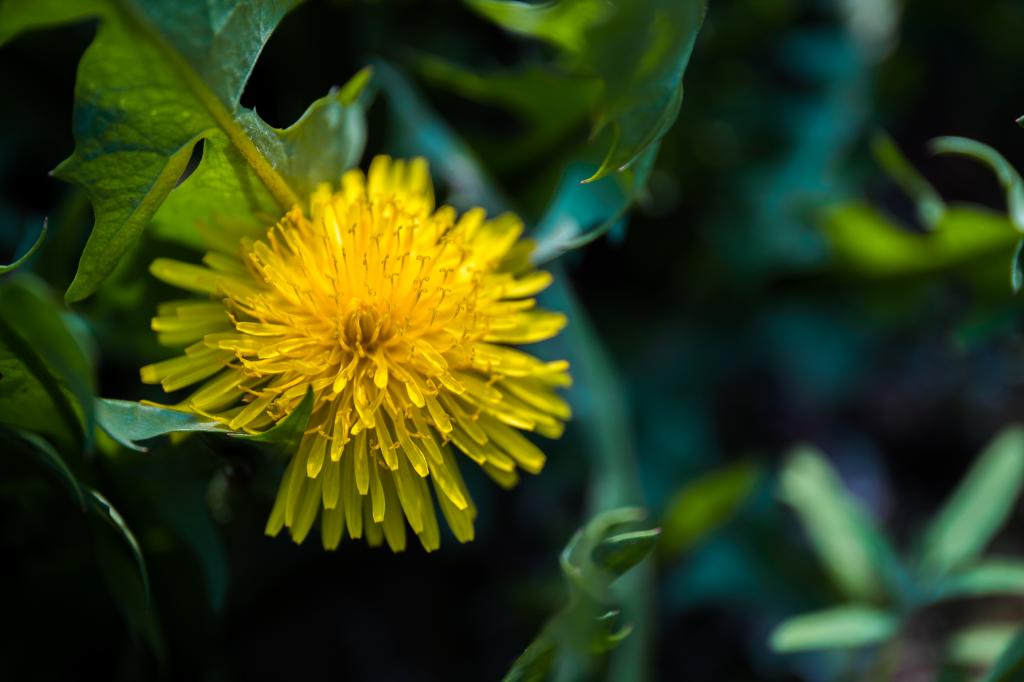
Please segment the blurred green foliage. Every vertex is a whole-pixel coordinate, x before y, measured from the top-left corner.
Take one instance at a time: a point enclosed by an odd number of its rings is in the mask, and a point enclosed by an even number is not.
[[[696,680],[1017,679],[1023,660],[1024,587],[1019,500],[1024,454],[1018,422],[1024,406],[1019,340],[1024,194],[1020,179],[1020,4],[1011,0],[738,0],[720,3],[473,0],[439,4],[413,0],[222,3],[91,0],[0,2],[1,117],[0,268],[0,431],[6,459],[0,483],[0,545],[11,558],[1,597],[20,630],[0,651],[3,677],[54,679],[87,672],[103,678],[255,679],[326,674],[354,679],[691,679]],[[270,220],[295,196],[365,160],[364,151],[426,156],[447,202],[520,212],[556,280],[543,305],[568,312],[571,327],[542,352],[572,360],[574,421],[540,477],[507,494],[468,478],[481,514],[477,541],[433,555],[394,556],[355,546],[333,554],[263,538],[262,527],[290,440],[305,427],[303,409],[267,434],[227,437],[200,420],[137,401],[161,399],[138,384],[138,367],[164,357],[147,320],[170,291],[146,273],[153,257],[191,258],[203,240],[231,239]],[[969,472],[965,456],[991,440]],[[76,187],[46,177],[74,149],[57,173]],[[639,521],[641,506],[662,532]]]
[[[798,514],[820,558],[848,603],[822,611],[793,617],[778,625],[771,636],[774,649],[784,652],[820,649],[835,650],[886,644],[869,668],[872,679],[892,679],[906,670],[906,645],[897,638],[907,631],[906,623],[928,607],[950,600],[1008,594],[1019,595],[1024,588],[1024,561],[981,559],[982,552],[1008,518],[1024,486],[1024,429],[1015,425],[1002,432],[988,445],[957,489],[919,534],[910,557],[900,561],[891,543],[854,497],[844,489],[822,454],[804,447],[791,453],[780,477],[781,496]],[[1015,633],[1017,624],[974,624],[969,632],[950,632],[950,659],[955,665],[985,668],[993,665]]]

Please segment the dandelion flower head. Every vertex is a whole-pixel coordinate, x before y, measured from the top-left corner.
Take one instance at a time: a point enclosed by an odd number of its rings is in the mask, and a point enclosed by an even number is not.
[[[550,339],[565,325],[564,315],[537,309],[534,297],[551,282],[550,274],[532,268],[521,221],[510,213],[489,220],[478,207],[459,216],[451,206],[435,207],[426,161],[375,158],[366,175],[355,169],[345,174],[337,191],[322,185],[310,199],[308,213],[296,206],[259,238],[214,246],[199,265],[158,258],[150,268],[158,279],[208,298],[163,303],[151,324],[163,344],[185,346],[183,355],[142,368],[142,379],[170,392],[192,386],[194,391],[175,407],[220,421],[233,430],[262,432],[292,412],[310,391],[314,402],[307,428],[285,471],[266,529],[273,536],[287,526],[294,541],[303,542],[319,514],[323,546],[335,549],[344,535],[404,550],[407,523],[429,551],[441,543],[433,497],[457,540],[472,540],[475,509],[459,470],[459,453],[469,458],[502,486],[512,487],[520,470],[539,473],[546,456],[521,431],[559,437],[570,409],[555,390],[570,383],[566,361],[545,362],[513,346]]]

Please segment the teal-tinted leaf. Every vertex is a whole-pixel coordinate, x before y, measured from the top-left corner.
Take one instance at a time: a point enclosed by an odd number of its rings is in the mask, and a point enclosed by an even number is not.
[[[0,276],[9,273],[25,264],[36,252],[42,245],[45,240],[48,228],[47,222],[45,219],[39,236],[27,252],[10,264],[6,265],[0,265]]]
[[[984,677],[982,682],[1020,682],[1024,677],[1024,629],[1020,629],[1007,644],[998,658]]]
[[[499,2],[492,0],[467,0],[470,7],[509,30],[550,42],[563,49],[567,66],[575,73],[596,76],[602,82],[602,91],[593,114],[595,135],[606,127],[611,129],[611,143],[599,168],[587,181],[593,181],[629,166],[648,148],[660,140],[675,121],[682,98],[682,78],[705,13],[704,0],[647,0],[600,2],[593,0],[555,0],[545,3]]]
[[[314,405],[314,395],[312,389],[308,389],[303,399],[289,415],[266,431],[255,434],[230,434],[244,440],[270,444],[275,446],[289,456],[297,452],[299,445],[308,423]]]
[[[659,547],[663,556],[674,556],[690,550],[704,537],[726,521],[737,511],[753,490],[759,477],[758,467],[750,462],[742,462],[707,474],[682,487],[667,503],[662,523],[663,532]]]
[[[1011,644],[1017,632],[1017,626],[1003,624],[1001,625],[988,625],[971,627],[955,634],[949,639],[947,646],[947,659],[955,664],[980,668],[986,668],[993,665],[1001,655]]]
[[[886,172],[916,204],[918,217],[921,224],[929,228],[936,228],[946,209],[945,203],[934,188],[907,159],[889,135],[879,131],[872,140],[872,149],[878,162]]]
[[[771,636],[771,646],[775,651],[782,652],[828,649],[848,649],[878,644],[890,639],[896,632],[900,622],[896,617],[883,611],[862,606],[850,605],[801,615],[788,619],[775,628]]]
[[[0,423],[47,435],[63,448],[73,449],[91,441],[93,422],[93,374],[90,362],[74,335],[70,332],[55,300],[42,282],[22,273],[4,280],[0,288]]]
[[[925,531],[919,555],[921,568],[933,576],[944,576],[976,558],[1007,519],[1024,485],[1024,427],[1014,426],[999,433],[985,449],[957,489]]]
[[[937,138],[931,141],[931,150],[937,154],[953,154],[965,156],[976,160],[988,166],[996,175],[1005,192],[1010,219],[1019,231],[1024,231],[1024,184],[1019,174],[1013,167],[999,152],[985,144],[966,138],[950,136]]]
[[[193,237],[197,223],[218,226],[223,215],[264,226],[283,211],[301,202],[309,187],[324,179],[335,179],[357,156],[362,145],[361,108],[341,102],[352,90],[339,92],[313,105],[301,122],[284,131],[272,129],[239,105],[240,95],[262,47],[280,20],[298,0],[260,0],[246,3],[162,2],[155,0],[94,0],[90,7],[101,24],[97,37],[79,63],[74,119],[76,152],[54,172],[60,177],[85,187],[94,205],[96,223],[66,298],[73,301],[89,296],[114,267],[177,184],[197,143],[205,141],[200,170],[179,188],[173,217]],[[8,3],[17,7],[0,16],[0,36],[85,15],[66,11],[61,3]],[[314,161],[306,156],[315,145],[318,157]],[[159,222],[167,223],[173,218],[165,212]]]
[[[136,442],[176,432],[198,431],[227,433],[227,428],[223,425],[190,413],[138,403],[139,402],[101,398],[96,400],[96,416],[98,425],[117,442],[133,450],[145,452],[146,448]]]
[[[1009,255],[1020,236],[1006,217],[979,207],[949,206],[933,231],[926,233],[914,232],[894,222],[874,207],[856,202],[832,206],[824,215],[824,228],[837,266],[848,273],[866,277],[890,277],[926,273],[957,266],[988,256],[1001,253]]]
[[[638,162],[623,172],[596,182],[582,183],[592,173],[595,166],[581,163],[572,164],[567,168],[551,203],[531,236],[538,244],[531,258],[535,264],[543,264],[569,251],[583,246],[599,238],[624,221],[626,212],[645,186],[659,148],[655,144],[643,152]]]
[[[797,513],[823,564],[846,595],[859,600],[876,600],[897,594],[900,588],[898,564],[892,548],[859,502],[848,493],[836,474],[820,452],[808,446],[800,446],[790,453],[781,474],[780,495]]]
[[[95,490],[90,490],[90,501],[92,510],[119,535],[128,546],[144,589],[147,606],[150,601],[150,584],[145,560],[138,542],[122,516],[104,496]]]
[[[963,598],[987,595],[1007,594],[1024,595],[1024,562],[1012,559],[996,560],[987,560],[956,573],[942,582],[937,591],[937,598]]]
[[[61,481],[68,489],[77,504],[83,512],[87,511],[85,494],[77,478],[67,465],[63,458],[53,447],[50,443],[43,438],[33,433],[22,430],[16,430],[15,434],[24,444],[26,450],[32,453],[52,471],[57,474]]]

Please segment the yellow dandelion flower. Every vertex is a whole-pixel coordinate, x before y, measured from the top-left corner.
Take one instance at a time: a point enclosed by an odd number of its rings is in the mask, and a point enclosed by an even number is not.
[[[570,383],[567,361],[545,362],[511,346],[549,339],[565,325],[564,315],[536,309],[533,296],[550,284],[551,275],[530,268],[520,220],[509,213],[490,220],[477,207],[459,216],[449,205],[436,209],[426,162],[422,158],[404,162],[377,156],[366,175],[356,169],[343,175],[339,192],[323,185],[311,196],[309,217],[296,206],[262,236],[206,253],[202,266],[165,259],[155,260],[150,271],[164,282],[211,298],[164,303],[151,323],[163,343],[186,347],[182,356],[143,367],[142,380],[172,391],[203,383],[176,407],[221,421],[233,430],[263,431],[294,410],[310,389],[315,401],[306,432],[285,473],[265,531],[274,536],[286,525],[296,543],[305,539],[320,512],[323,546],[336,549],[344,533],[378,546],[384,538],[395,552],[405,548],[406,520],[428,551],[439,547],[439,529],[429,483],[454,536],[463,543],[472,539],[475,508],[461,476],[452,446],[478,464],[498,483],[508,488],[517,482],[517,468],[536,474],[546,458],[521,430],[558,438],[571,411],[555,390]]]

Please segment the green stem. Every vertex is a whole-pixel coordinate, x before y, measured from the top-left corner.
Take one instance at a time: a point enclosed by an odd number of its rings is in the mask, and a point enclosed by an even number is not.
[[[643,494],[632,441],[627,405],[612,364],[591,325],[586,313],[567,284],[569,278],[559,260],[550,267],[555,278],[550,293],[557,298],[571,321],[565,333],[573,363],[572,372],[579,386],[586,387],[588,411],[580,415],[590,452],[594,458],[587,516],[622,506],[643,506]],[[610,654],[608,679],[641,682],[650,678],[651,641],[653,636],[653,602],[654,564],[649,557],[624,575],[613,587],[633,632]]]

